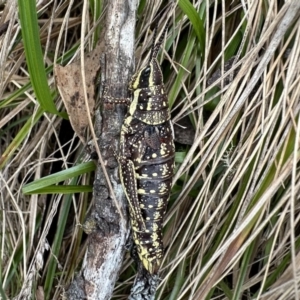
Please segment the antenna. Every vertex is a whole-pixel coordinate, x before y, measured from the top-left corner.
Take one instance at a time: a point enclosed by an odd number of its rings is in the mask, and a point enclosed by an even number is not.
[[[163,30],[163,32],[159,40],[152,48],[151,52],[150,61],[157,56],[158,52],[163,41],[168,28],[168,22],[167,22]]]
[[[157,34],[158,23],[157,23],[154,29],[153,40],[151,50],[149,62],[149,64],[154,56],[153,56],[155,49],[155,45],[156,47],[155,42]]]
[[[162,15],[165,14],[166,11],[168,15],[168,13],[172,8],[173,6],[174,8],[172,1],[170,1],[165,8],[162,9],[155,18],[154,20],[156,21],[156,25],[154,30],[153,41],[151,48],[150,58],[148,63],[150,63],[152,59],[156,58],[157,55],[166,33],[168,28],[169,22],[167,22],[163,30],[163,32],[160,38],[156,44],[155,43],[156,38],[157,34],[158,26],[158,19],[162,19]]]

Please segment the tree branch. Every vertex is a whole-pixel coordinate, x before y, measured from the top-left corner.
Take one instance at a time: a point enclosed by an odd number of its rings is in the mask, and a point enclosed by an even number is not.
[[[80,299],[110,299],[122,264],[128,232],[128,225],[125,199],[118,175],[118,165],[114,156],[113,150],[117,151],[119,143],[120,129],[124,116],[125,108],[119,105],[102,104],[100,111],[96,111],[95,128],[96,134],[99,139],[98,144],[102,158],[106,166],[104,171],[99,164],[96,172],[94,186],[94,209],[85,226],[90,232],[88,247],[81,272],[73,282],[67,293],[69,298],[73,300]],[[102,57],[105,65],[101,64],[101,77],[107,84],[109,96],[120,98],[127,97],[128,85],[134,66],[134,40],[135,18],[138,0],[117,0],[115,1],[105,1],[106,13],[105,28],[102,33],[101,41],[105,41],[105,56]],[[109,188],[103,172],[107,172],[113,190]]]

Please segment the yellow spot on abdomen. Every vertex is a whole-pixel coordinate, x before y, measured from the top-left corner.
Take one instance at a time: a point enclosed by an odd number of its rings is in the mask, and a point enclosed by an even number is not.
[[[149,111],[153,110],[152,109],[152,105],[151,101],[152,103],[152,98],[150,98],[149,97],[148,102],[146,110]]]
[[[160,208],[164,205],[164,202],[163,198],[159,198],[157,203],[157,207]]]
[[[165,143],[162,143],[161,146],[160,153],[162,156],[166,154],[166,150],[167,148]]]
[[[148,176],[148,174],[140,174],[142,175],[137,174],[137,177],[138,179],[143,178],[147,178]],[[139,168],[139,167],[138,166],[138,168]]]

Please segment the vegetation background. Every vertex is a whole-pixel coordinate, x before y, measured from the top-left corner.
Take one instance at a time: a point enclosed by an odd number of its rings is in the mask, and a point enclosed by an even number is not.
[[[300,239],[300,183],[299,179],[300,95],[300,10],[298,1],[268,0],[261,1],[233,0],[194,1],[180,0],[175,3],[165,44],[160,56],[174,124],[178,133],[176,148],[176,173],[164,229],[164,241],[166,252],[156,299],[299,299]],[[81,226],[92,204],[91,199],[93,162],[84,163],[84,147],[60,112],[64,107],[56,88],[53,68],[55,64],[66,64],[79,58],[81,28],[83,19],[86,27],[85,52],[91,51],[99,40],[105,8],[101,1],[89,0],[87,14],[82,13],[83,1],[0,1],[0,171],[1,239],[0,292],[2,299],[24,298],[47,299],[62,299],[67,286],[81,266],[86,247],[87,237]],[[149,51],[151,23],[169,1],[141,1],[138,10],[136,29],[136,62],[139,66]],[[126,299],[135,276],[135,267],[127,254],[112,299]],[[36,181],[27,191],[25,184],[49,175],[56,174],[49,179]],[[34,25],[37,12],[39,28]]]

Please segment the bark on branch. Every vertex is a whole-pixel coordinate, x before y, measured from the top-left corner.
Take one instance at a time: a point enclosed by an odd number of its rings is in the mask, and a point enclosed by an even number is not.
[[[103,104],[96,113],[95,128],[96,133],[99,138],[99,147],[102,158],[106,166],[106,170],[103,170],[99,163],[96,173],[94,185],[94,208],[87,224],[93,224],[93,229],[89,237],[89,242],[82,270],[73,282],[67,293],[69,298],[73,300],[80,299],[91,299],[98,300],[110,299],[121,267],[125,250],[125,245],[128,234],[128,224],[126,212],[126,201],[124,197],[118,174],[118,166],[113,151],[118,149],[121,124],[124,118],[125,108],[120,105],[111,105]],[[102,61],[106,65],[101,64],[101,79],[105,79],[109,96],[120,98],[127,97],[128,83],[134,68],[134,40],[135,16],[139,0],[118,0],[114,1],[105,1],[106,13],[105,28],[102,33],[101,42],[105,41],[105,50],[102,56]],[[108,175],[112,189],[109,188],[104,172]]]

